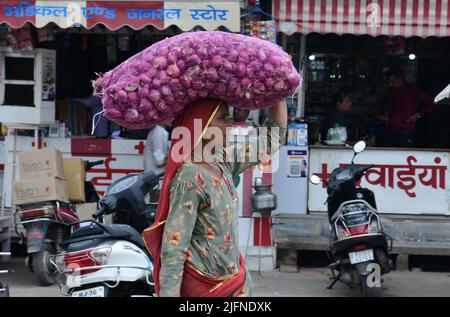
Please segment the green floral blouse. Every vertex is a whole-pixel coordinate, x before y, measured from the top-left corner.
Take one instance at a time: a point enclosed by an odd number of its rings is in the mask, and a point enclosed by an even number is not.
[[[170,187],[170,205],[163,236],[161,254],[160,289],[160,296],[180,296],[180,289],[186,260],[202,273],[215,278],[239,272],[238,209],[237,193],[233,185],[233,177],[254,165],[260,164],[263,159],[253,162],[237,158],[238,154],[247,157],[252,153],[252,146],[248,144],[238,147],[234,152],[235,160],[231,162],[218,162],[231,187],[231,192],[223,178],[195,163],[184,163],[179,169],[172,181]],[[278,131],[269,131],[266,146],[258,146],[264,149],[272,146],[272,149],[278,149],[285,139],[286,129],[277,126],[266,121],[266,127],[278,127]],[[248,269],[246,275],[245,290],[243,296],[250,296],[253,285]],[[277,133],[279,142],[273,142],[275,133]]]

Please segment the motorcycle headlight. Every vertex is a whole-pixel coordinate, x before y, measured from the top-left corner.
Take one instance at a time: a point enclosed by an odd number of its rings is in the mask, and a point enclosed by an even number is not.
[[[353,212],[363,211],[367,211],[367,209],[368,209],[366,205],[362,203],[354,203],[352,204],[346,205],[343,209],[343,214]]]
[[[371,221],[369,227],[368,232],[371,233],[379,233],[380,231],[380,229],[378,225],[378,221],[374,219],[374,220]]]
[[[356,213],[358,214],[346,215],[344,216],[345,224],[348,226],[355,226],[365,224],[367,224],[368,221],[367,216],[365,213]]]
[[[109,247],[105,247],[103,248],[99,248],[95,249],[90,252],[90,255],[93,260],[100,265],[104,265],[108,262],[109,256],[111,252],[111,248]]]
[[[346,228],[342,227],[344,226],[338,225],[337,228],[338,233],[337,231],[337,233],[338,239],[342,239],[348,237],[350,235]]]

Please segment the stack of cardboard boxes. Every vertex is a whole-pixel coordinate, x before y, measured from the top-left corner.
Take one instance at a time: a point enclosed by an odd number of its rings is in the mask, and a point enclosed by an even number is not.
[[[79,158],[75,158],[63,159],[61,152],[52,148],[21,152],[19,155],[19,160],[21,179],[14,182],[13,202],[17,205],[49,201],[69,202],[75,204],[81,220],[91,219],[91,215],[95,212],[97,207],[96,203],[85,203],[85,168],[83,160]]]
[[[80,220],[85,220],[92,219],[92,215],[97,209],[97,203],[86,203],[85,182],[86,176],[86,172],[84,163],[82,159],[78,158],[71,158],[69,159],[64,159],[64,172],[66,179],[68,183],[68,193],[69,199],[72,203],[76,203],[76,207]]]
[[[14,182],[13,197],[14,204],[19,205],[47,201],[54,201],[69,202],[68,189],[67,183],[64,176],[63,159],[61,153],[55,149],[50,148],[38,150],[21,152],[19,155],[19,166],[21,179]]]
[[[64,159],[63,164],[64,174],[68,184],[68,195],[70,202],[75,203],[85,203],[85,180],[86,174],[83,160],[79,158],[67,158],[69,159]]]

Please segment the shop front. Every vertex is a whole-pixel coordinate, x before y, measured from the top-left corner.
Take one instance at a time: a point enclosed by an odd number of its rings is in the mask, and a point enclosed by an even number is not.
[[[371,146],[358,157],[358,163],[377,165],[363,180],[361,185],[375,191],[379,211],[386,219],[387,232],[394,238],[394,254],[450,254],[448,230],[450,226],[449,213],[450,170],[449,159],[450,112],[447,106],[438,106],[418,121],[415,127],[415,143],[412,148],[384,147],[377,146],[376,138],[381,139],[384,123],[375,120],[389,85],[387,78],[388,71],[394,67],[402,69],[408,83],[420,88],[432,100],[448,83],[450,44],[450,7],[446,1],[403,1],[399,0],[379,1],[303,1],[273,0],[272,13],[276,17],[280,43],[292,55],[304,77],[304,84],[301,91],[292,103],[296,107],[298,119],[308,126],[309,146],[304,156],[308,158],[308,175],[316,174],[326,178],[334,168],[350,163],[353,152],[347,144],[363,139]],[[296,206],[303,204],[291,194],[290,205],[285,211],[279,209],[274,221],[274,239],[280,248],[295,250],[326,250],[328,243],[328,224],[326,216],[326,191],[324,187],[309,185],[305,188],[299,185],[299,191],[307,192],[307,209],[300,211]],[[338,92],[344,92],[352,102],[351,109],[346,115],[346,138],[338,140],[330,139],[324,126],[328,113],[336,107],[333,97]],[[291,165],[289,159],[279,164]],[[275,191],[283,185],[275,183]]]
[[[100,101],[92,97],[92,82],[97,74],[110,70],[131,56],[160,40],[189,30],[221,30],[240,33],[242,20],[243,33],[273,41],[276,37],[270,23],[252,20],[261,20],[259,7],[251,9],[241,17],[241,9],[246,8],[246,2],[235,0],[217,2],[200,1],[4,1],[0,6],[0,39],[6,64],[0,63],[7,72],[3,74],[1,84],[10,84],[9,80],[16,80],[17,75],[11,69],[19,69],[28,76],[19,84],[36,93],[29,95],[7,93],[13,99],[7,103],[3,100],[0,111],[6,111],[5,105],[14,106],[7,115],[15,120],[2,120],[6,116],[0,115],[3,131],[0,143],[0,179],[2,186],[2,215],[10,216],[13,210],[12,197],[12,181],[18,177],[17,157],[19,153],[34,148],[57,148],[65,158],[76,157],[92,161],[104,159],[105,163],[88,171],[87,176],[101,196],[112,182],[130,173],[142,173],[144,148],[148,130],[127,130],[101,118],[91,136],[94,115],[103,109]],[[273,269],[275,254],[271,241],[269,218],[261,219],[252,215],[250,198],[255,177],[262,177],[266,182],[271,182],[271,175],[256,168],[242,174],[236,184],[240,198],[239,217],[239,232],[242,252],[247,258],[249,267],[256,269]],[[37,54],[40,50],[54,54],[47,64],[40,62]],[[36,66],[42,65],[51,67],[51,79],[47,81]],[[249,117],[258,120],[259,113],[253,110]],[[48,102],[49,107],[43,107],[43,101]],[[33,133],[35,127],[40,134]]]
[[[34,147],[40,147],[46,142],[38,141],[40,137],[63,140],[72,137],[88,142],[93,138],[109,138],[113,135],[118,138],[118,143],[122,139],[145,139],[148,131],[132,131],[121,128],[103,118],[91,137],[93,116],[102,109],[101,100],[89,98],[93,91],[91,82],[97,74],[113,68],[131,56],[161,39],[193,29],[240,31],[240,2],[236,0],[209,3],[201,1],[25,1],[7,0],[0,3],[0,122],[2,126],[0,140],[4,141],[7,135],[26,135],[31,136],[35,130],[40,134],[34,133]],[[1,171],[9,160],[2,154]],[[2,150],[6,144],[2,142]],[[8,200],[6,206],[11,207]]]

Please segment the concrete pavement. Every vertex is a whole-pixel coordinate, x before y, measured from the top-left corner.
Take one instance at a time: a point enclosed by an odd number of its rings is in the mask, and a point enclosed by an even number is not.
[[[333,290],[326,289],[330,274],[328,270],[315,268],[306,268],[294,273],[274,271],[258,273],[253,271],[253,278],[255,285],[254,296],[276,297],[281,296],[299,296],[303,297],[316,296],[320,297],[349,296],[360,296],[358,289],[352,290],[340,283],[336,284]],[[446,297],[450,296],[450,273],[422,272],[418,271],[404,272],[395,271],[383,277],[384,281],[380,296],[407,296],[422,297],[431,296]],[[35,278],[25,266],[23,257],[13,257],[9,264],[0,264],[0,268],[13,268],[14,272],[0,276],[0,280],[10,286],[10,296],[15,297],[62,297],[57,286],[45,287],[40,286]]]
[[[337,283],[332,290],[325,289],[330,282],[329,278],[331,275],[327,269],[307,268],[295,273],[288,273],[276,271],[268,272],[262,272],[260,276],[257,272],[253,274],[255,285],[254,296],[263,296],[276,297],[280,296],[293,297],[358,297],[362,295],[358,289],[351,289],[341,283]],[[395,271],[383,276],[384,281],[381,289],[378,293],[378,296],[394,297],[450,297],[450,273],[443,273],[408,271]]]

